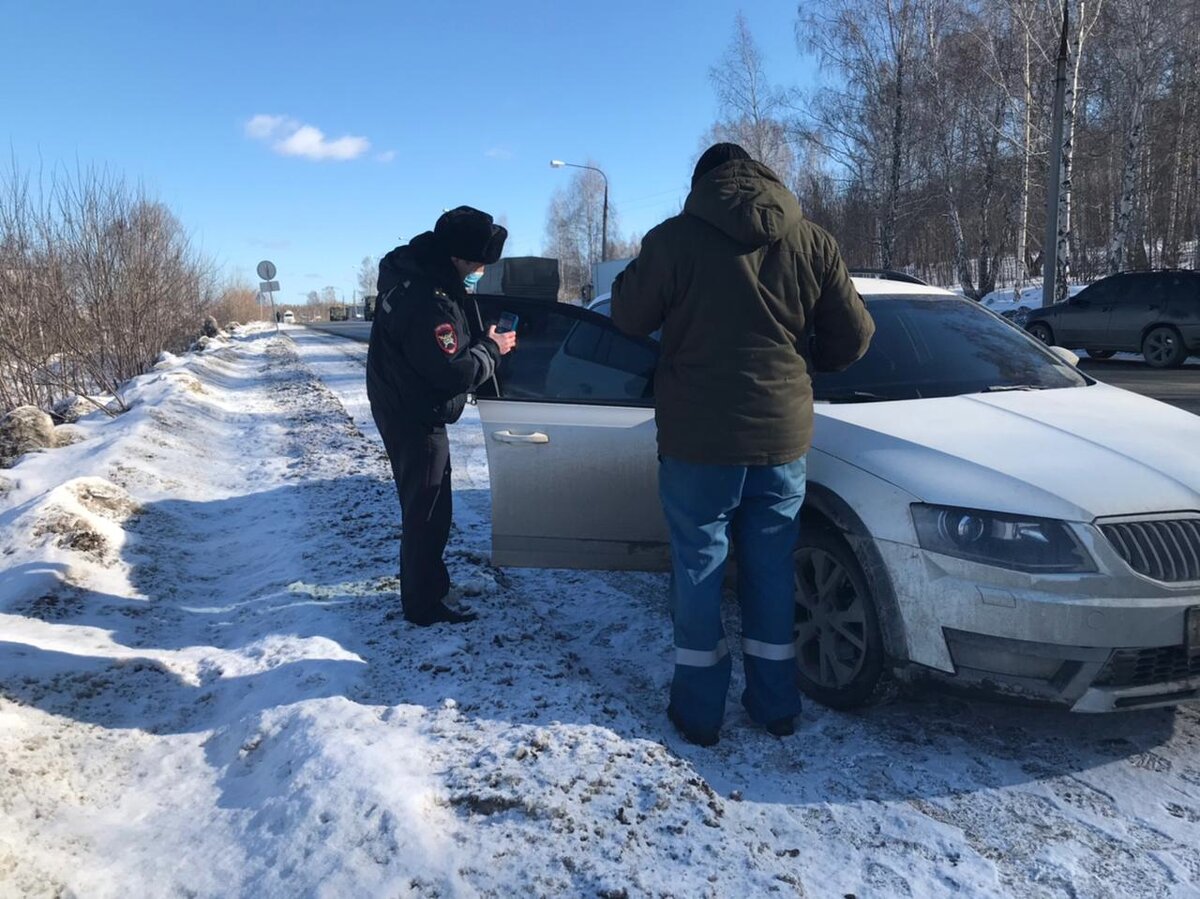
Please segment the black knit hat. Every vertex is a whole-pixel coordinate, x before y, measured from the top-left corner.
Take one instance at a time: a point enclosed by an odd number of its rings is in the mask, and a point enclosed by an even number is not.
[[[439,246],[447,255],[468,261],[489,264],[496,262],[500,258],[508,233],[504,227],[495,225],[492,216],[468,206],[461,206],[444,213],[437,221],[434,231],[435,238]]]
[[[698,160],[692,178],[692,187],[706,174],[724,163],[734,160],[748,160],[752,158],[749,153],[737,144],[726,142],[715,144],[705,151]]]

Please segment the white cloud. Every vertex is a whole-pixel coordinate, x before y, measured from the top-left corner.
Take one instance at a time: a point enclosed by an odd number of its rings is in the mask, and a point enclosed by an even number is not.
[[[489,149],[485,152],[485,156],[492,159],[503,160],[509,160],[513,158],[513,152],[506,147],[501,146],[497,146]]]
[[[253,117],[246,123],[245,130],[247,136],[257,140],[267,140],[281,132],[298,127],[298,123],[284,116],[278,116],[259,114]]]
[[[330,160],[350,160],[360,157],[370,150],[370,141],[364,137],[348,135],[331,140],[317,127],[299,122],[286,116],[259,114],[246,121],[245,134],[256,141],[269,142],[276,153],[287,156],[297,156],[317,161]]]
[[[395,159],[397,154],[395,150],[388,150],[378,154],[375,158],[378,162],[385,163],[390,163]]]

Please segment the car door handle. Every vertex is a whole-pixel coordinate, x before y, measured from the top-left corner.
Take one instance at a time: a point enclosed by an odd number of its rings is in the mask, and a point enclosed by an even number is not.
[[[502,443],[515,444],[545,444],[549,443],[549,437],[545,434],[540,432],[536,432],[529,434],[515,434],[509,430],[493,431],[493,438]]]

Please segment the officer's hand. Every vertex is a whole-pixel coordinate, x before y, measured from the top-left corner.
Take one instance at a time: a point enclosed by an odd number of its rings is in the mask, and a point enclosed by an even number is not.
[[[493,341],[497,346],[501,355],[505,355],[516,347],[516,331],[502,332],[498,332],[496,326],[494,325],[489,328],[486,336]]]

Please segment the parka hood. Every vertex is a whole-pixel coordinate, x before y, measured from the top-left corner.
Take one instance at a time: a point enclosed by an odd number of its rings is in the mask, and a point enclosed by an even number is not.
[[[447,291],[452,298],[460,299],[466,295],[462,281],[448,256],[441,248],[432,232],[425,232],[414,238],[409,244],[397,247],[384,256],[379,265],[377,292],[382,297],[398,283],[418,277],[429,278],[437,286]]]
[[[719,166],[702,177],[693,188],[685,203],[684,212],[704,220],[739,242],[751,247],[761,247],[780,239],[804,219],[798,200],[767,166],[752,160],[733,160]]]

